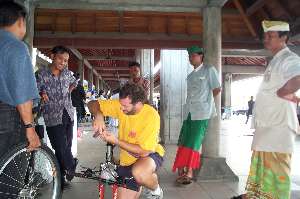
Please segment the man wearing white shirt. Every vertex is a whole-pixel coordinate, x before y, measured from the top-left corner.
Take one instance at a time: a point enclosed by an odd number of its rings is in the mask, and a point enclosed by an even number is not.
[[[253,153],[246,189],[246,195],[235,197],[233,198],[245,198],[250,199],[254,198],[267,199],[290,199],[290,175],[291,155],[293,151],[294,139],[299,126],[296,111],[296,106],[299,100],[294,93],[300,88],[300,57],[290,51],[286,45],[288,38],[289,24],[279,21],[263,21],[262,24],[264,31],[264,45],[266,49],[271,51],[273,57],[268,66],[264,74],[264,78],[257,95],[253,113],[253,124],[255,129],[252,146]]]

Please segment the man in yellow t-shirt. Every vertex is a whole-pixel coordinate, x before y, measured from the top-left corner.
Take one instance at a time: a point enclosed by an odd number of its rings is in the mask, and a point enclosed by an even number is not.
[[[156,171],[162,164],[163,160],[164,151],[163,147],[159,144],[159,137],[160,119],[159,115],[155,109],[149,105],[145,104],[146,98],[145,91],[141,86],[131,83],[127,83],[120,89],[119,100],[102,100],[89,102],[88,106],[90,111],[94,116],[93,127],[96,133],[95,134],[100,136],[105,141],[120,147],[120,165],[118,168],[118,174],[121,176],[128,177],[133,176],[134,180],[127,183],[126,188],[120,187],[118,190],[118,198],[124,199],[138,198],[141,190],[140,185],[144,186],[152,191],[148,194],[153,198],[161,199],[163,197],[163,193],[158,183],[158,179]],[[119,134],[118,138],[111,133],[106,132],[103,116],[108,116],[116,118],[119,120]]]

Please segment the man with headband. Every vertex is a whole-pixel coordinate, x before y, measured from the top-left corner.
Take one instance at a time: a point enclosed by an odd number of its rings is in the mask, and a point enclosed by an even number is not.
[[[267,199],[290,199],[290,189],[291,179],[290,175],[291,165],[291,155],[293,151],[294,140],[299,126],[296,113],[296,106],[300,99],[294,94],[300,87],[300,60],[299,56],[289,50],[287,46],[289,27],[289,23],[278,21],[263,21],[262,24],[264,31],[264,47],[271,52],[273,56],[264,74],[264,78],[257,95],[253,113],[253,126],[255,130],[252,145],[253,154],[248,179],[246,186],[246,194],[232,198],[239,199],[237,198],[250,199],[254,198]]]

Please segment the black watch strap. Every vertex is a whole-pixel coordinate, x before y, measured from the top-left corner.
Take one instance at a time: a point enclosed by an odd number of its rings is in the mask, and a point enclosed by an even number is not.
[[[34,123],[28,123],[30,124],[25,124],[24,127],[27,128],[34,128]]]

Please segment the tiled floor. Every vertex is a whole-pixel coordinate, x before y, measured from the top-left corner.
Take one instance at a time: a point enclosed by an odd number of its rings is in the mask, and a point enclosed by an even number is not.
[[[229,199],[231,196],[239,194],[243,192],[247,176],[251,156],[251,152],[250,148],[252,139],[252,132],[249,128],[249,125],[244,125],[245,119],[242,115],[229,120],[222,121],[221,142],[220,151],[221,149],[221,156],[226,157],[227,163],[239,177],[239,182],[197,182],[187,187],[179,187],[174,184],[174,182],[176,175],[170,171],[176,151],[176,145],[166,145],[166,153],[164,166],[159,170],[160,183],[164,191],[164,199]],[[98,166],[100,161],[105,159],[105,145],[102,141],[92,138],[92,133],[91,128],[85,125],[83,135],[78,141],[78,157],[80,161],[79,165],[91,167]],[[64,192],[63,199],[96,199],[98,195],[97,190],[97,183],[89,180],[75,179],[73,180],[70,188]],[[295,151],[293,156],[292,171],[292,199],[300,199],[300,137],[298,137],[296,143]]]

